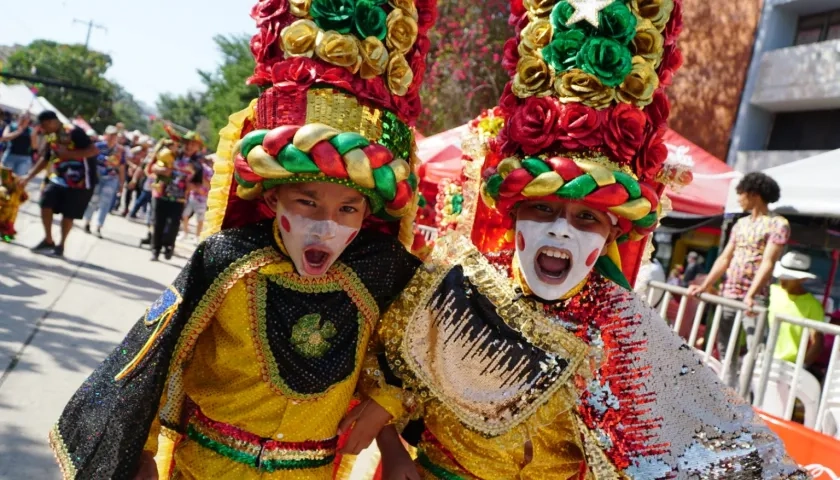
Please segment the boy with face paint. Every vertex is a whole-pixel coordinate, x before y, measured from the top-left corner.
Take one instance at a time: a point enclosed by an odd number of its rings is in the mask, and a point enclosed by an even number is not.
[[[660,197],[666,185],[683,185],[691,180],[690,165],[668,162],[662,134],[669,107],[658,78],[669,79],[680,60],[674,37],[680,29],[680,0],[615,2],[511,2],[517,38],[506,46],[512,78],[498,106],[471,122],[464,142],[463,205],[456,233],[437,240],[434,251],[381,321],[379,331],[390,370],[404,385],[407,417],[424,421],[415,462],[422,478],[457,479],[596,479],[725,478],[775,479],[808,477],[786,455],[782,443],[754,414],[750,406],[733,395],[631,287],[647,240],[661,216]],[[394,438],[380,435],[384,471],[406,455]],[[618,63],[602,64],[607,55]]]
[[[407,249],[413,241],[413,219],[417,207],[416,150],[410,125],[420,110],[418,93],[429,43],[425,35],[435,18],[435,2],[398,2],[369,5],[389,21],[381,39],[335,25],[315,4],[272,0],[259,2],[251,11],[261,32],[251,42],[258,63],[251,82],[266,86],[262,94],[222,129],[209,196],[204,240],[177,279],[146,312],[125,339],[75,394],[49,436],[65,478],[145,479],[149,478],[332,479],[338,453],[360,451],[399,413],[399,388],[387,384],[376,366],[376,355],[367,353],[378,321],[421,264]],[[321,42],[371,46],[377,55],[364,55],[351,65]],[[369,421],[349,431],[361,411]],[[361,400],[358,408],[348,415],[352,400]],[[339,435],[345,433],[346,446],[339,448]]]

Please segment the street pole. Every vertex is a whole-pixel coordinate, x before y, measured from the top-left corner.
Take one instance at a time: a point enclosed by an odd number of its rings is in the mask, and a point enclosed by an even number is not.
[[[78,19],[74,19],[73,22],[75,24],[79,23],[87,26],[87,31],[85,45],[85,49],[87,50],[89,46],[90,39],[93,28],[97,28],[107,32],[107,28],[103,25],[97,24],[91,19],[87,21],[80,20]]]

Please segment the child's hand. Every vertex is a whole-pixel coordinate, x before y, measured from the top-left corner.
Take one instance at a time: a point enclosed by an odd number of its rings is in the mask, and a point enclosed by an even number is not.
[[[402,440],[396,430],[393,426],[386,426],[376,438],[381,453],[382,471],[382,480],[420,480],[420,476],[414,463],[405,448]]]
[[[159,480],[157,465],[153,455],[149,452],[144,451],[141,457],[139,468],[137,473],[134,478],[134,480]]]
[[[383,455],[381,458],[382,468],[382,480],[422,480],[414,463],[411,458],[405,450],[401,448],[402,454]]]
[[[363,450],[369,446],[379,433],[392,419],[392,415],[373,400],[368,399],[357,406],[346,415],[339,425],[338,432],[340,435],[352,428],[345,445],[339,452],[343,454],[357,455]]]

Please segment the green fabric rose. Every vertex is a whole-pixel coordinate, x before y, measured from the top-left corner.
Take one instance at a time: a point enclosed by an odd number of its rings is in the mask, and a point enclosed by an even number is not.
[[[375,37],[381,41],[385,40],[387,32],[386,21],[388,16],[383,9],[378,5],[376,1],[368,0],[362,0],[357,3],[355,10],[355,19],[354,28],[355,32],[359,38],[364,39],[371,36]]]
[[[632,54],[627,47],[612,39],[600,37],[593,37],[588,39],[577,55],[577,64],[582,70],[599,78],[604,85],[611,87],[617,87],[632,70]]]
[[[637,20],[629,8],[622,2],[614,2],[608,6],[599,13],[599,34],[606,37],[611,38],[626,46],[635,37],[636,31]]]
[[[586,35],[580,30],[568,30],[564,31],[555,31],[553,38],[551,43],[542,49],[543,59],[558,72],[563,72],[575,66],[577,57],[581,49],[586,42]]]
[[[354,26],[356,4],[354,0],[312,0],[309,14],[320,28],[326,31],[332,30],[344,34],[349,34],[352,30]]]
[[[566,24],[576,9],[565,0],[562,0],[554,6],[550,15],[550,21],[555,33],[558,32],[568,30],[579,30],[583,32],[588,36],[594,34],[595,30],[593,26],[584,20],[571,25]]]

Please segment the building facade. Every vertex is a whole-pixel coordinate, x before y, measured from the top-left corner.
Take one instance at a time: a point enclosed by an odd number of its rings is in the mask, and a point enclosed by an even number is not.
[[[822,152],[840,148],[840,0],[765,0],[756,35],[754,49],[750,63],[727,158],[727,162],[740,171],[747,172],[763,169],[806,158]]]

